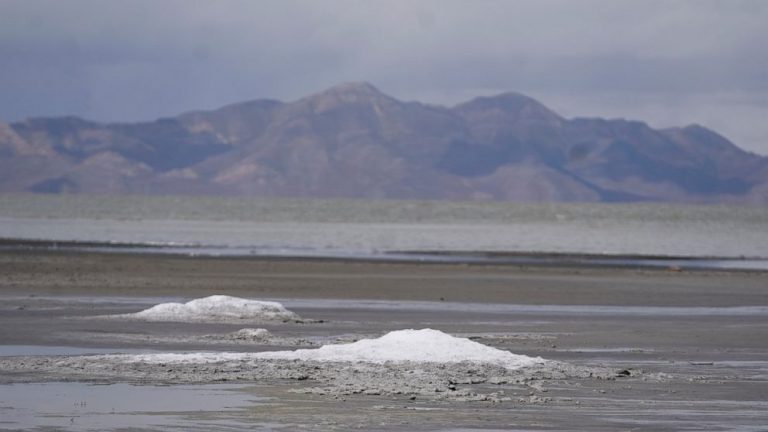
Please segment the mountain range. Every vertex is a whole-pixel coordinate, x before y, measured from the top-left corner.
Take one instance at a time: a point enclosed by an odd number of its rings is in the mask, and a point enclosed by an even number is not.
[[[540,201],[643,201],[768,203],[768,158],[743,150],[712,130],[697,125],[657,130],[642,122],[619,119],[581,118],[566,119],[529,97],[514,92],[479,98],[451,107],[399,101],[367,83],[345,83],[292,102],[258,100],[141,123],[99,123],[75,117],[33,118],[13,123],[0,123],[0,192],[163,194],[202,194],[279,197],[339,197]]]

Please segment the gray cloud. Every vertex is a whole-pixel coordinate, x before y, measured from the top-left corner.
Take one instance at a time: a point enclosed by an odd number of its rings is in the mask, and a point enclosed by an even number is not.
[[[768,111],[768,2],[760,0],[617,1],[613,0],[475,1],[436,0],[408,1],[253,1],[141,0],[120,2],[96,0],[6,0],[0,3],[0,118],[13,121],[27,116],[73,114],[105,121],[150,119],[191,109],[208,108],[246,99],[266,97],[290,100],[345,80],[367,80],[399,98],[451,104],[472,96],[514,90],[533,95],[568,116],[591,115],[638,118],[659,126],[697,122],[717,129],[745,148],[768,154],[768,127],[761,126]]]

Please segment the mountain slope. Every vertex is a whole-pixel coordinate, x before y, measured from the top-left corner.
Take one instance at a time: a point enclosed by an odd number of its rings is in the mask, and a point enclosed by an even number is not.
[[[593,119],[565,119],[530,97],[514,93],[478,98],[450,108],[396,100],[367,83],[345,83],[290,103],[260,100],[230,105],[213,111],[197,111],[150,122],[127,124],[101,124],[73,117],[32,119],[8,125],[0,122],[0,191],[196,194],[224,194],[228,195],[509,200],[518,201],[605,201],[768,202],[768,158],[743,151],[723,137],[698,125],[656,131],[640,121]]]

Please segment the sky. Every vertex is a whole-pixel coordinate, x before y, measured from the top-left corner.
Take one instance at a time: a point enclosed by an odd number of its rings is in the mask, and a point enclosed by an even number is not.
[[[15,121],[34,116],[75,115],[98,121],[140,121],[252,99],[269,98],[290,101],[345,81],[367,81],[398,99],[451,105],[479,96],[515,91],[534,97],[565,117],[600,117],[642,120],[657,128],[697,123],[713,129],[747,150],[768,156],[768,1],[758,0],[465,0],[326,0],[322,1],[266,0],[0,0],[0,121]]]

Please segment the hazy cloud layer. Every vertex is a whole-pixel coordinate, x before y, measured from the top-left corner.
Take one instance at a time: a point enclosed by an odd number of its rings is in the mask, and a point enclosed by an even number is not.
[[[27,116],[73,114],[100,120],[131,120],[150,119],[195,108],[211,108],[236,101],[267,97],[290,100],[342,81],[367,80],[399,98],[450,104],[481,94],[513,90],[534,96],[567,116],[637,117],[659,127],[696,122],[716,129],[747,149],[768,154],[768,17],[768,2],[760,0],[620,1],[613,0],[455,1],[238,1],[154,0],[132,1],[74,0],[65,1],[3,0],[0,9],[0,118],[13,121]]]

